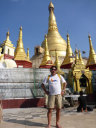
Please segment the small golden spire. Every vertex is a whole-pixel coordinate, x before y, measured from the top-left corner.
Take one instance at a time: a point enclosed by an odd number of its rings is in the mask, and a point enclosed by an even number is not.
[[[6,40],[4,41],[3,42],[1,46],[7,45],[6,46],[16,49],[15,48],[14,46],[13,48],[13,45],[10,40],[9,38],[10,34],[8,29],[8,32],[6,34]]]
[[[68,35],[67,33],[67,44],[66,55],[62,64],[63,65],[73,63],[73,54],[72,49],[70,45],[69,33]]]
[[[20,27],[19,38],[17,42],[17,47],[16,47],[14,59],[17,60],[25,60],[29,61],[26,54],[23,46],[22,35],[22,27]]]
[[[75,56],[76,54],[75,58],[76,60],[80,59],[78,57],[78,51],[79,50],[75,49]]]
[[[79,60],[81,64],[84,64],[81,54],[80,49],[79,51]]]
[[[51,65],[53,65],[51,58],[49,54],[48,46],[47,41],[47,35],[45,35],[45,47],[44,56],[40,66]]]
[[[57,67],[57,73],[61,74],[65,74],[64,73],[60,68],[61,64],[58,58],[58,53],[56,51],[56,57],[54,65]]]
[[[96,64],[96,55],[92,45],[91,37],[92,36],[88,35],[90,48],[89,57],[87,63],[87,67],[89,65]]]
[[[10,34],[8,29],[8,32],[6,34],[6,40],[9,41],[10,39],[9,38]]]
[[[27,56],[28,60],[30,60],[29,53],[29,48],[27,48]]]

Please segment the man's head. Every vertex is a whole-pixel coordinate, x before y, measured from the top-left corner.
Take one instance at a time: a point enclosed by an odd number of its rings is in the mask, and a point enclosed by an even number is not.
[[[50,69],[51,75],[55,75],[57,70],[57,67],[56,66],[52,66]]]
[[[80,95],[82,96],[83,95],[83,91],[80,91]]]

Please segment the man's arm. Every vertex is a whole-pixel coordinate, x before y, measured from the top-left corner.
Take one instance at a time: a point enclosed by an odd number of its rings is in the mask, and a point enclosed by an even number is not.
[[[42,82],[41,86],[46,94],[49,95],[49,91],[47,91],[43,83]]]

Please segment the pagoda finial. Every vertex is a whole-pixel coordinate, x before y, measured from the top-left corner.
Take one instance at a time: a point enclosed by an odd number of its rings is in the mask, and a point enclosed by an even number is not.
[[[49,54],[48,46],[47,41],[47,35],[45,35],[45,47],[44,56],[42,61],[40,67],[48,65],[53,65],[51,58]]]
[[[81,54],[80,49],[79,51],[79,60],[81,64],[84,64]]]
[[[56,20],[54,13],[54,6],[52,2],[50,2],[49,7],[49,26],[48,31],[49,31],[53,30],[54,27],[54,31],[55,30],[58,30]]]
[[[72,49],[70,45],[69,33],[68,35],[67,33],[67,44],[66,55],[62,64],[62,66],[66,64],[74,63],[73,62],[73,56],[72,58],[73,54]]]
[[[9,38],[10,34],[8,29],[8,32],[6,34],[6,40],[9,41],[10,39]]]
[[[78,57],[78,51],[79,50],[75,49],[75,56],[76,54],[75,58],[76,60],[80,59]]]
[[[53,1],[51,1],[48,8],[49,8],[49,12],[54,11],[54,6],[52,2]]]
[[[17,60],[27,60],[28,62],[28,59],[23,46],[22,33],[22,27],[20,27],[19,38],[17,42],[17,47],[16,47],[14,59]]]
[[[89,65],[96,64],[96,55],[92,45],[91,37],[92,36],[88,35],[90,48],[89,57],[87,63],[87,67]]]
[[[28,60],[30,60],[29,53],[29,48],[27,48],[27,56]]]

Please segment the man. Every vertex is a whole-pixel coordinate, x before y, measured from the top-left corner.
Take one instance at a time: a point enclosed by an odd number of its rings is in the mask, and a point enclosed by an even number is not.
[[[86,98],[87,97],[83,96],[83,91],[80,91],[80,97],[78,99],[78,103],[79,105],[77,109],[77,112],[83,112],[84,109],[86,113],[87,111],[87,107]]]
[[[60,116],[60,111],[62,107],[62,95],[63,95],[67,84],[66,83],[65,79],[60,75],[56,74],[57,67],[56,66],[52,66],[50,69],[51,75],[43,80],[42,87],[45,92],[48,96],[48,111],[47,115],[48,119],[48,124],[47,128],[51,128],[51,119],[52,111],[56,106],[56,128],[61,128],[60,124],[59,126]],[[48,84],[49,90],[46,90],[45,85],[48,81]],[[63,87],[62,87],[63,89],[61,90],[61,82],[63,83]]]

